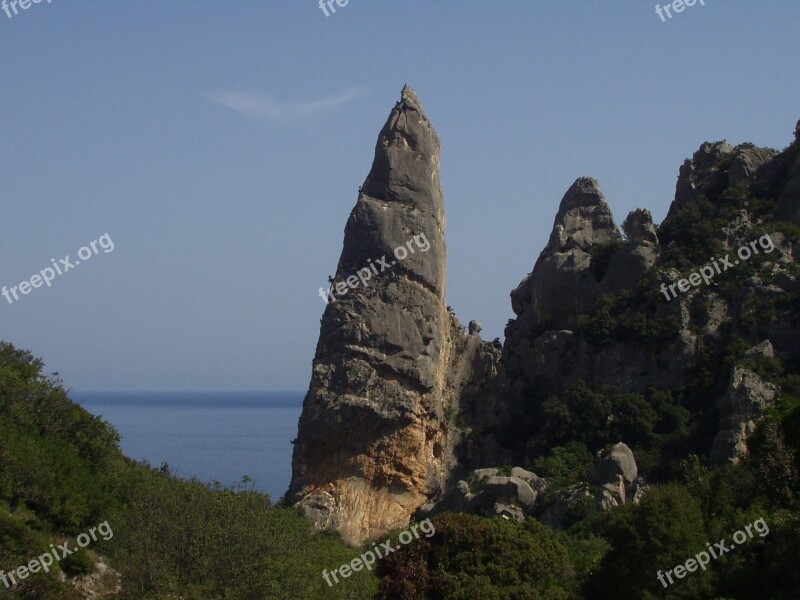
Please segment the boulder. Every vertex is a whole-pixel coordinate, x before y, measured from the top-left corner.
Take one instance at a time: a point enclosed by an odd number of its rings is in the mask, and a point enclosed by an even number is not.
[[[527,510],[532,510],[536,500],[537,494],[527,482],[515,477],[501,477],[495,476],[487,479],[481,492],[494,498],[495,500],[522,507]]]
[[[499,473],[499,469],[495,468],[484,468],[482,469],[477,469],[473,471],[473,476],[477,482],[478,481],[488,479],[495,476]]]
[[[630,449],[626,444],[619,442],[609,450],[600,454],[600,459],[593,471],[589,481],[602,485],[607,483],[616,484],[620,475],[626,485],[632,483],[637,479],[638,471],[634,456]]]
[[[764,357],[771,358],[775,356],[774,349],[769,339],[767,339],[756,345],[752,347],[745,352],[745,356],[749,358],[756,357]]]
[[[619,475],[617,482],[603,484],[596,498],[598,508],[605,511],[615,507],[625,505],[627,496],[624,479]]]
[[[518,521],[525,521],[525,515],[521,509],[517,506],[500,503],[496,503],[493,508],[494,514],[502,517],[506,519],[512,519]]]

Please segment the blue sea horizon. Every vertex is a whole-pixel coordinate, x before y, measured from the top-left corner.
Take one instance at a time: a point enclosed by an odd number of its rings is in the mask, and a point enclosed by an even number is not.
[[[156,468],[166,461],[175,476],[187,479],[195,478],[206,483],[220,482],[224,485],[234,485],[248,475],[256,489],[269,494],[273,502],[277,502],[287,490],[291,476],[292,441],[297,435],[297,427],[305,392],[82,392],[72,391],[68,394],[74,401],[111,424],[120,433],[122,453],[135,460],[146,460]]]

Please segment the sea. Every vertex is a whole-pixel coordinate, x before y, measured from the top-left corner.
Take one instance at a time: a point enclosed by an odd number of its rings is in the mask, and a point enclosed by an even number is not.
[[[182,393],[126,392],[72,392],[68,396],[88,411],[110,423],[120,433],[122,453],[135,460],[147,460],[153,467],[160,467],[165,461],[174,475],[187,479],[195,478],[206,483],[219,482],[227,486],[241,482],[244,475],[251,479],[255,489],[268,493],[273,502],[277,502],[287,491],[291,476],[292,440],[297,437],[298,420],[302,409],[303,392]]]

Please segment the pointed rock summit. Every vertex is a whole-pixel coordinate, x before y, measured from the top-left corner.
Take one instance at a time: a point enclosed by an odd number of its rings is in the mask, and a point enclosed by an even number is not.
[[[562,198],[548,243],[540,254],[532,270],[511,293],[512,308],[519,317],[506,325],[503,355],[506,371],[517,374],[518,397],[523,398],[525,387],[548,393],[562,394],[562,383],[571,381],[562,365],[570,363],[565,358],[577,344],[575,331],[582,318],[592,314],[601,291],[605,274],[598,267],[592,251],[595,246],[614,242],[621,243],[622,238],[605,198],[595,178],[581,177],[576,180]]]
[[[403,90],[400,102],[396,104],[379,135],[372,167],[362,187],[358,201],[347,222],[342,260],[348,268],[361,269],[368,260],[392,255],[394,249],[407,243],[413,234],[424,234],[432,246],[425,253],[416,251],[397,265],[400,269],[419,279],[421,283],[440,296],[444,296],[446,256],[444,240],[444,203],[439,174],[440,146],[438,137],[426,115],[415,92],[406,85]]]
[[[378,137],[373,164],[346,225],[343,247],[333,285],[347,290],[329,302],[323,316],[309,392],[305,398],[293,460],[293,475],[287,498],[313,518],[318,527],[339,530],[346,541],[355,545],[407,524],[413,512],[443,485],[452,460],[444,409],[452,403],[452,382],[454,343],[465,344],[466,334],[447,310],[444,298],[446,259],[444,236],[444,204],[439,172],[440,142],[414,91],[407,85]],[[353,287],[342,283],[360,272],[370,278]]]
[[[592,246],[622,239],[609,207],[595,179],[588,177],[581,177],[571,186],[562,199],[547,246],[541,253],[532,271],[511,294],[512,308],[517,315],[521,315],[531,306],[533,320],[539,324],[547,324],[553,329],[570,327],[576,323],[578,316],[592,312],[598,284],[590,271],[591,261],[590,250]]]

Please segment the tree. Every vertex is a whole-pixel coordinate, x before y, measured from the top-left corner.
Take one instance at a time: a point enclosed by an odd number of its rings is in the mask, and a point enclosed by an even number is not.
[[[629,505],[613,513],[604,535],[611,545],[611,549],[601,562],[600,569],[587,583],[586,596],[598,600],[669,598],[695,598],[710,597],[711,580],[709,572],[699,570],[689,574],[683,579],[672,578],[675,583],[666,587],[656,578],[659,571],[664,572],[684,563],[706,548],[705,526],[699,503],[687,489],[675,483],[654,489],[637,505]]]
[[[446,513],[433,519],[436,533],[429,538],[421,538],[379,562],[378,575],[382,577],[380,584],[380,597],[387,600],[441,599],[454,600],[481,598],[498,600],[535,599],[558,600],[576,596],[570,585],[575,574],[566,549],[554,532],[531,518],[523,523],[496,518],[489,519],[472,515]]]

